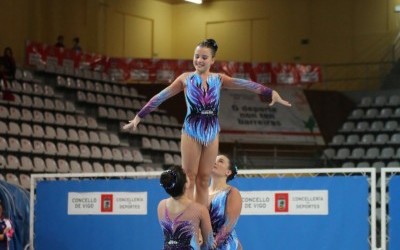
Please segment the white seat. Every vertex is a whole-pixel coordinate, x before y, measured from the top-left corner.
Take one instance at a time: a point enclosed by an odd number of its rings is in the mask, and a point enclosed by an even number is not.
[[[133,166],[129,165],[128,164],[125,168],[126,170],[126,172],[136,172],[135,168]]]
[[[87,173],[91,173],[93,172],[93,168],[91,164],[89,162],[85,161],[83,161],[81,165],[82,167],[82,172]]]
[[[92,81],[88,80],[86,80],[86,90],[93,91],[95,90],[95,87]]]
[[[20,184],[22,187],[23,188],[29,190],[30,188],[30,176],[26,174],[20,174],[19,177]]]
[[[108,114],[108,118],[111,119],[118,119],[118,115],[116,109],[114,108],[109,107],[107,110]]]
[[[161,116],[157,114],[153,114],[153,120],[155,124],[161,125],[162,124],[162,120]]]
[[[134,87],[130,87],[129,90],[130,96],[136,97],[139,96],[138,92],[137,91]]]
[[[87,124],[88,128],[95,129],[99,128],[98,127],[98,125],[96,119],[95,119],[92,117],[88,117],[87,120]]]
[[[15,135],[19,135],[21,131],[19,124],[14,122],[9,122],[8,129],[8,134]]]
[[[38,97],[34,96],[36,97],[33,97],[33,107],[42,109],[43,107],[44,109],[45,105],[42,98]]]
[[[160,142],[160,149],[163,151],[170,151],[169,144],[167,140],[163,139],[161,139]]]
[[[21,136],[30,137],[33,135],[33,131],[31,125],[30,125],[26,123],[22,123],[21,126],[21,132],[20,134]]]
[[[395,155],[395,151],[393,147],[387,147],[383,148],[380,154],[379,158],[382,159],[390,159],[394,157]]]
[[[354,122],[348,122],[350,121],[346,122],[343,124],[341,129],[339,130],[342,132],[348,132],[352,131],[355,127],[355,126]]]
[[[45,162],[42,158],[38,157],[34,157],[33,162],[34,162],[33,167],[33,171],[36,172],[44,172],[46,167]]]
[[[83,144],[81,144],[79,145],[80,157],[85,158],[89,158],[91,156],[91,152],[88,146]]]
[[[42,112],[38,110],[34,110],[33,113],[33,120],[36,122],[40,123],[44,122],[44,116]]]
[[[138,129],[136,131],[138,132],[135,132],[141,135],[149,135],[149,133],[146,125],[142,124],[139,124],[138,127]]]
[[[167,165],[174,165],[174,161],[173,156],[169,153],[164,153],[164,164]]]
[[[142,137],[142,148],[145,149],[150,149],[152,148],[151,141],[150,142],[149,138],[145,137]]]
[[[100,143],[103,144],[109,145],[110,143],[110,139],[107,133],[103,131],[100,131],[99,134]]]
[[[56,120],[53,113],[48,111],[47,111],[45,112],[44,113],[44,122],[48,124],[55,124],[56,122]]]
[[[82,91],[78,91],[77,94],[77,100],[81,102],[87,101],[86,100],[86,94]]]
[[[364,115],[364,110],[362,109],[354,109],[351,113],[349,117],[349,119],[359,119],[363,117]]]
[[[130,99],[126,97],[123,98],[124,106],[124,107],[128,108],[132,108],[133,107],[133,103],[132,103],[131,99]]]
[[[94,158],[98,159],[102,158],[102,152],[99,147],[93,145],[89,148],[91,148],[91,157]]]
[[[33,137],[40,138],[44,138],[45,134],[42,126],[36,124],[34,125],[33,126]]]
[[[171,128],[167,127],[163,130],[165,130],[165,137],[169,138],[173,138],[174,136],[174,134]]]
[[[91,143],[99,143],[100,141],[100,139],[98,133],[95,131],[90,131],[89,134],[89,139]]]
[[[178,144],[177,145],[176,141],[170,140],[169,143],[170,147],[170,151],[175,152],[180,152],[180,150]]]
[[[111,173],[115,172],[115,170],[114,166],[109,163],[105,163],[104,166],[104,171],[107,173]]]
[[[365,153],[365,152],[364,148],[356,148],[352,150],[351,155],[347,158],[352,159],[360,159],[364,157]]]
[[[66,160],[60,159],[57,160],[58,166],[58,172],[61,173],[69,173],[70,171],[69,163]]]
[[[338,149],[335,157],[333,158],[340,160],[342,160],[348,158],[350,154],[350,150],[347,148],[342,148]]]
[[[152,138],[151,141],[151,148],[154,150],[161,150],[161,146],[159,140],[154,138]]]
[[[102,106],[98,107],[98,113],[99,117],[103,118],[107,118],[108,116],[108,112],[106,108]]]
[[[8,141],[9,148],[7,149],[10,151],[16,152],[20,150],[21,146],[19,140],[17,138],[11,137],[10,137]]]
[[[6,123],[2,121],[0,121],[0,134],[7,134],[8,132],[8,127]]]
[[[115,106],[118,107],[124,107],[124,102],[122,98],[123,97],[116,96],[115,99]]]
[[[34,140],[33,145],[33,152],[39,154],[43,154],[45,151],[45,147],[43,142],[38,140]]]
[[[109,160],[113,159],[113,155],[111,149],[108,147],[103,146],[101,149],[102,155],[102,159],[107,160]]]
[[[56,132],[56,138],[59,140],[67,140],[68,136],[66,131],[63,129],[65,128],[57,127]]]
[[[21,120],[26,121],[32,121],[33,119],[33,115],[31,111],[25,108],[23,108],[22,111]]]
[[[391,108],[384,108],[380,110],[378,117],[381,118],[387,118],[391,117],[393,112]]]
[[[89,136],[85,130],[79,129],[78,132],[79,141],[82,143],[88,143],[89,141]]]
[[[345,143],[343,144],[349,145],[353,145],[358,144],[358,143],[360,139],[359,140],[359,135],[355,134],[351,134],[347,136],[346,139]]]
[[[21,143],[20,147],[21,145],[20,151],[23,152],[32,153],[33,151],[33,147],[31,141],[27,139],[23,138],[21,139]]]
[[[7,150],[8,146],[8,142],[7,141],[4,137],[0,137],[0,151],[4,151]]]
[[[354,168],[355,166],[356,165],[352,162],[345,162],[342,164],[342,168]]]
[[[60,111],[64,111],[66,108],[65,103],[61,100],[59,99],[55,99],[54,104],[54,109]]]
[[[53,100],[48,98],[44,98],[44,107],[47,109],[53,110],[55,109],[55,105]]]
[[[83,100],[89,103],[98,103],[97,100],[97,99],[94,93],[89,92],[89,93],[86,94],[86,100]]]
[[[119,86],[115,84],[113,84],[112,89],[112,93],[116,94],[117,95],[121,95],[121,90],[120,86]]]
[[[332,141],[328,144],[333,145],[340,145],[344,144],[345,140],[345,136],[343,135],[335,135],[332,139]]]
[[[174,154],[174,164],[178,166],[181,166],[182,164],[181,156],[176,154]]]
[[[377,172],[380,172],[382,168],[386,167],[385,166],[385,163],[381,161],[376,161],[378,162],[373,162],[373,163],[371,167],[376,169]]]
[[[138,110],[140,110],[142,106],[139,100],[137,99],[133,99],[132,104],[133,102],[133,109]]]
[[[372,119],[376,118],[379,114],[379,113],[378,109],[374,108],[371,108],[367,110],[364,117],[368,119]]]
[[[57,155],[61,156],[65,156],[69,155],[69,151],[67,145],[65,143],[61,142],[57,142],[57,148],[58,150]]]
[[[33,105],[33,101],[31,97],[26,95],[22,95],[21,105],[25,107],[32,107]]]
[[[45,171],[48,172],[53,173],[57,172],[58,168],[57,167],[56,161],[54,159],[50,158],[46,158],[45,163],[46,163],[46,167]]]
[[[49,126],[46,126],[45,129],[45,134],[44,138],[52,139],[56,138],[56,131],[53,127]]]
[[[121,109],[117,109],[117,118],[120,120],[128,120],[127,114],[126,114],[125,110]]]
[[[373,121],[371,124],[371,125],[369,129],[369,131],[374,132],[382,131],[384,126],[383,122],[381,121]]]
[[[113,148],[112,151],[112,158],[116,161],[120,161],[124,160],[122,154],[121,150],[117,148]]]
[[[372,97],[366,96],[368,97],[363,97],[360,102],[359,106],[362,107],[368,107],[372,105],[373,104],[373,100]]]
[[[70,163],[70,169],[71,173],[81,173],[82,171],[82,170],[81,166],[79,162],[75,160],[71,160]]]
[[[133,161],[133,157],[129,149],[127,148],[122,148],[122,152],[123,158],[124,160],[129,162],[132,161]]]
[[[390,161],[387,165],[387,167],[400,167],[400,162],[398,161]]]
[[[375,144],[377,144],[381,145],[386,144],[389,140],[389,135],[387,134],[378,134],[375,140]]]
[[[331,159],[335,157],[335,149],[331,148],[327,148],[323,150],[322,158],[326,158]]]
[[[387,97],[382,95],[378,95],[380,96],[376,96],[373,103],[373,106],[380,107],[386,105],[387,101]]]
[[[65,104],[66,110],[70,112],[75,112],[76,110],[74,103],[70,101],[66,101]]]
[[[78,133],[75,129],[71,128],[69,128],[68,131],[68,138],[66,138],[70,141],[74,141],[75,142],[79,141],[79,137]]]
[[[93,164],[93,168],[94,172],[99,173],[103,173],[104,171],[104,167],[98,162],[94,162]]]
[[[56,119],[55,122],[56,124],[61,125],[65,125],[66,123],[66,119],[64,115],[60,113],[56,113],[55,118]]]
[[[400,104],[400,96],[398,95],[392,95],[389,97],[388,104],[390,106],[399,106]]]
[[[108,105],[115,106],[115,101],[114,97],[113,97],[110,95],[106,95],[106,102]]]
[[[362,122],[358,122],[354,130],[353,131],[361,132],[365,131],[369,129],[369,123],[365,121],[360,121]]]
[[[88,127],[88,124],[87,120],[84,116],[80,115],[78,115],[77,118],[77,126],[82,127]]]
[[[145,168],[142,166],[139,165],[135,167],[136,172],[146,172]]]
[[[369,145],[373,143],[374,143],[374,135],[372,134],[364,134],[362,137],[360,142],[358,143],[364,145]]]
[[[66,114],[65,118],[66,120],[66,125],[71,126],[77,126],[77,122],[75,118],[76,117],[70,114]]]
[[[395,120],[390,120],[386,122],[385,125],[384,129],[382,130],[387,131],[393,131],[397,130],[398,126],[398,122]]]
[[[379,157],[380,153],[379,148],[375,147],[371,147],[373,148],[368,148],[366,153],[364,157],[366,159],[375,159]]]
[[[140,163],[144,161],[143,155],[141,153],[138,149],[132,149],[133,162],[138,163]]]
[[[115,164],[115,172],[125,172],[125,168],[120,164]]]
[[[55,155],[57,154],[57,150],[56,146],[53,142],[49,141],[46,141],[45,144],[45,154],[51,155]]]
[[[356,165],[357,168],[369,168],[370,166],[369,162],[365,161],[360,161],[362,162],[358,162]]]
[[[12,155],[8,155],[7,158],[7,163],[6,167],[7,169],[11,169],[16,170],[20,168],[21,166],[19,159],[16,156]]]
[[[19,109],[14,107],[10,107],[9,110],[9,119],[16,120],[20,120],[21,116],[21,113]]]
[[[396,133],[392,135],[389,142],[387,143],[390,144],[400,144],[400,133]]]
[[[29,94],[32,94],[34,91],[32,85],[29,83],[24,82],[23,84],[22,82],[22,92]]]
[[[80,156],[80,152],[78,146],[74,144],[68,144],[68,150],[69,156],[74,157],[78,157]]]
[[[19,186],[20,185],[18,177],[15,174],[11,173],[7,173],[6,176],[6,181],[11,184]]]
[[[116,134],[112,133],[110,133],[109,136],[110,140],[110,144],[116,146],[120,145],[120,141],[118,136]]]
[[[98,104],[102,104],[103,105],[107,103],[105,98],[104,95],[103,95],[99,93],[97,93],[96,96],[96,101]]]
[[[0,118],[8,118],[10,116],[8,108],[2,105],[0,105]]]

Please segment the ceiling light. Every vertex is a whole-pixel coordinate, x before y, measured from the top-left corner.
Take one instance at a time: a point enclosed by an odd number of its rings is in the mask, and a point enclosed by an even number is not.
[[[395,10],[396,13],[399,13],[400,11],[400,5],[396,5],[394,10]]]
[[[202,0],[186,0],[184,1],[189,2],[197,4],[202,4]]]

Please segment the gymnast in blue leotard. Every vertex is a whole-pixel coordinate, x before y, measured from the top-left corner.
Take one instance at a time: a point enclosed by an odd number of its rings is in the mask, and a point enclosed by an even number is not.
[[[270,101],[270,106],[277,102],[288,107],[292,104],[282,99],[276,91],[257,83],[248,80],[233,78],[223,74],[210,73],[210,68],[214,62],[216,53],[218,48],[217,43],[212,39],[207,39],[197,45],[194,53],[193,64],[195,68],[195,72],[186,72],[179,76],[173,83],[151,98],[149,102],[139,111],[135,118],[123,127],[125,129],[135,129],[142,118],[154,110],[164,101],[184,90],[187,107],[187,112],[182,130],[181,141],[182,166],[189,178],[189,184],[188,193],[189,197],[204,205],[207,205],[208,199],[208,186],[210,179],[211,169],[215,161],[218,150],[218,134],[220,129],[218,119],[218,114],[221,88],[239,88],[248,90],[260,95]]]
[[[218,155],[211,173],[211,183],[209,187],[209,210],[212,227],[216,245],[216,249],[221,250],[237,250],[242,249],[241,245],[235,230],[235,227],[240,215],[242,206],[242,199],[240,193],[237,188],[226,184],[235,177],[237,173],[237,169],[235,165],[231,163],[229,159],[224,155]]]

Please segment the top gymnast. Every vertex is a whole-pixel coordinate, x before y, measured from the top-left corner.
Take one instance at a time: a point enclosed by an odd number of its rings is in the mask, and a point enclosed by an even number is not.
[[[276,91],[257,83],[248,80],[233,78],[223,74],[215,73],[210,73],[210,67],[215,63],[215,57],[218,47],[216,41],[212,39],[206,39],[197,45],[195,49],[193,58],[194,72],[185,72],[175,79],[173,83],[151,98],[150,100],[123,129],[131,129],[136,130],[138,123],[148,114],[154,110],[167,99],[184,90],[187,108],[187,112],[182,129],[181,140],[181,144],[182,166],[189,178],[188,197],[206,206],[208,202],[208,189],[212,167],[214,166],[215,160],[218,153],[219,137],[220,126],[218,119],[218,115],[220,99],[220,92],[221,88],[225,88],[246,89],[262,96],[268,101],[270,106],[277,103],[287,106],[292,106],[289,102],[282,99]]]

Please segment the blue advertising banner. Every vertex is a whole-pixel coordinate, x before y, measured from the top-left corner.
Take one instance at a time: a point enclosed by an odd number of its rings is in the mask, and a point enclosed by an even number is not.
[[[370,226],[368,220],[369,213],[367,177],[362,176],[334,177],[267,178],[237,178],[231,183],[241,191],[243,201],[242,214],[237,225],[236,230],[244,249],[295,250],[307,250],[311,249],[326,250],[349,249],[365,250],[370,249],[368,240]],[[100,249],[138,249],[157,250],[162,249],[162,234],[157,217],[157,206],[159,201],[167,196],[159,184],[158,179],[128,179],[120,180],[43,181],[38,183],[35,210],[35,250]]]
[[[388,224],[389,242],[388,250],[394,250],[399,249],[400,243],[400,186],[400,176],[392,176],[389,180],[388,186],[389,190],[389,207],[388,212],[390,219]]]

